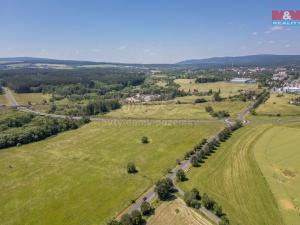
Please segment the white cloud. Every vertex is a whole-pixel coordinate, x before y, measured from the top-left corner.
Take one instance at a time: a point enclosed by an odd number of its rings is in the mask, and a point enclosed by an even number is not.
[[[291,47],[291,45],[289,44],[285,44],[286,49],[287,48]]]
[[[127,49],[127,45],[123,45],[119,47],[118,50],[122,51],[126,49]]]
[[[286,28],[282,26],[275,26],[271,27],[263,33],[269,34],[276,31],[289,31],[290,29],[291,28]]]
[[[251,33],[251,35],[256,36],[258,33],[254,31],[254,32]]]
[[[100,49],[94,48],[96,49],[93,49],[89,50],[96,53],[101,52],[101,49]]]
[[[271,44],[273,44],[276,43],[272,40],[270,40],[266,43]]]

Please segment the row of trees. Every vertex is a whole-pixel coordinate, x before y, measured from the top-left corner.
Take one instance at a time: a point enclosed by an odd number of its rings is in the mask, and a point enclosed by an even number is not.
[[[2,131],[0,135],[0,148],[4,148],[18,145],[25,144],[41,140],[53,135],[57,134],[57,133],[72,129],[77,129],[81,124],[89,122],[89,120],[76,120],[67,118],[65,119],[61,119],[49,117],[34,116],[30,122],[25,124],[20,127],[15,127]]]
[[[218,224],[223,225],[229,225],[229,221],[226,215],[225,213],[224,215],[222,208],[214,199],[210,197],[205,193],[201,196],[201,195],[198,189],[194,188],[191,191],[185,192],[184,196],[184,200],[187,205],[187,206],[198,209],[202,206],[214,213],[217,216],[221,218],[221,222]]]
[[[114,220],[111,221],[106,224],[108,225],[140,225],[145,224],[145,219],[144,221],[143,216],[147,216],[151,214],[153,210],[149,202],[145,201],[143,201],[141,205],[141,210],[136,210],[132,211],[129,215],[128,213],[122,215],[120,221]]]
[[[189,151],[185,154],[185,159],[189,159],[193,167],[198,167],[203,161],[207,157],[219,147],[221,142],[226,141],[231,135],[234,131],[242,127],[242,122],[238,121],[231,126],[225,128],[221,131],[213,138],[209,141],[206,139],[201,140],[197,145],[195,145],[193,150]],[[201,196],[199,191],[195,188],[190,191],[185,193],[184,200],[189,207],[197,208],[197,209],[203,206],[214,213],[219,217],[221,217],[220,225],[228,225],[229,221],[225,214],[222,211],[222,207],[218,204],[217,204],[215,200],[211,198],[205,193]]]
[[[223,118],[230,117],[230,116],[229,112],[225,111],[226,110],[214,111],[214,110],[212,106],[206,106],[205,108],[206,112],[207,112],[213,117]]]
[[[232,132],[233,132],[241,127],[242,127],[242,122],[238,121],[229,127],[224,128],[223,130],[219,132],[216,136],[209,141],[206,139],[202,139],[198,144],[194,146],[193,150],[191,150],[185,153],[184,157],[186,160],[190,160],[191,163],[193,167],[197,167],[202,163],[205,161],[202,161],[219,147],[220,143],[225,141],[231,136]]]
[[[91,101],[85,106],[83,111],[85,115],[94,115],[106,113],[112,110],[118,109],[122,107],[121,106],[120,102],[116,99],[101,99],[97,100]]]
[[[196,78],[195,82],[198,83],[203,83],[214,82],[223,81],[223,80],[222,78],[214,77],[200,77]]]
[[[256,108],[261,104],[267,101],[270,96],[270,92],[266,90],[265,90],[257,96],[257,98],[252,107],[252,113],[255,114],[253,113]]]

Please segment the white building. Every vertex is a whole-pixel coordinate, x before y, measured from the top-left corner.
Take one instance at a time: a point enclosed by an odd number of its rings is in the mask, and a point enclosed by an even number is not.
[[[283,90],[288,93],[296,93],[300,94],[300,87],[284,87]]]
[[[233,83],[255,83],[256,81],[254,79],[248,78],[235,78],[230,81]]]

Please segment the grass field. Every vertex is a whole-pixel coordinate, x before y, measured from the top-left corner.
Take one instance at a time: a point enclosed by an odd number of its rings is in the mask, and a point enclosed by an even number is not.
[[[196,89],[200,92],[203,91],[208,91],[211,89],[214,91],[218,91],[220,88],[221,92],[221,96],[224,97],[232,96],[233,95],[238,94],[238,90],[254,90],[258,88],[257,84],[238,84],[227,82],[204,83],[201,83],[203,84],[195,83],[195,79],[176,79],[174,82],[180,85],[182,90],[187,91],[192,91]]]
[[[284,223],[275,200],[269,187],[255,159],[252,147],[255,143],[258,137],[268,130],[271,125],[254,126],[250,125],[242,128],[232,135],[228,141],[222,144],[220,148],[199,168],[193,168],[188,174],[189,180],[180,186],[185,190],[189,190],[194,187],[198,187],[201,193],[206,192],[222,205],[224,211],[228,216],[232,224],[255,225],[268,225],[272,224],[280,225]]]
[[[225,110],[229,112],[232,117],[236,117],[237,113],[241,111],[248,105],[244,102],[222,101],[224,102],[210,102],[199,104],[173,104],[175,103],[156,105],[153,104],[149,105],[144,105],[140,104],[136,105],[124,105],[121,109],[112,111],[104,116],[106,117],[129,118],[140,118],[163,119],[218,119],[212,117],[205,111],[205,107],[209,105],[213,107],[215,111],[221,110]]]
[[[7,99],[5,95],[1,94],[0,95],[0,105],[4,105],[8,106],[9,105],[9,101]]]
[[[173,201],[162,202],[155,210],[155,214],[149,218],[148,222],[147,220],[147,225],[212,225],[212,223],[202,216],[197,212],[194,209],[187,207],[183,200],[179,199],[176,199]]]
[[[39,142],[0,151],[0,189],[4,191],[0,193],[0,225],[23,224],[38,224],[49,225],[58,224],[71,225],[106,224],[106,221],[126,207],[158,179],[165,174],[166,170],[175,166],[177,158],[182,158],[184,153],[205,137],[212,135],[222,128],[223,124],[206,124],[202,126],[144,126],[127,125],[123,126],[113,125],[107,122],[93,122],[79,129],[66,132]],[[130,160],[136,164],[139,171],[136,175],[128,175],[125,168]],[[146,145],[140,143],[143,135],[149,136],[150,143]]]
[[[291,104],[289,104],[289,101],[297,96],[289,94],[283,94],[285,95],[281,97],[277,97],[277,94],[273,93],[272,93],[270,97],[265,103],[260,105],[258,109],[256,111],[259,116],[268,115],[273,115],[280,114],[283,116],[296,116],[294,115],[300,116],[300,106],[296,106]]]
[[[30,101],[32,105],[43,104],[43,102],[45,99],[48,103],[49,97],[49,95],[40,93],[21,93],[23,94],[16,93],[12,91],[13,94],[17,102],[21,105],[28,105],[29,100]]]
[[[261,137],[253,147],[256,159],[278,203],[283,218],[286,225],[300,224],[300,157],[300,148],[299,150],[300,142],[300,124],[293,127],[289,127],[277,126],[272,128]]]

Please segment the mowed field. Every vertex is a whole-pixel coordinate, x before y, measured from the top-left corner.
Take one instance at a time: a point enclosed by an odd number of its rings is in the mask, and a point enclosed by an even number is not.
[[[221,92],[221,97],[226,97],[238,94],[239,89],[240,90],[254,90],[258,88],[258,84],[239,84],[227,82],[204,83],[195,83],[195,79],[176,79],[174,82],[180,85],[181,89],[185,91],[189,91],[198,90],[199,92],[208,91],[211,89],[214,91],[218,91],[220,88]]]
[[[286,225],[300,224],[300,149],[300,124],[293,124],[293,127],[283,126],[277,126],[272,128],[262,135],[258,140],[253,147],[256,159],[276,199],[283,218]]]
[[[223,124],[209,124],[194,126],[169,126],[155,125],[139,126],[127,124],[123,126],[113,124],[106,122],[93,122],[76,130],[65,132],[46,140],[14,148],[0,150],[0,189],[4,191],[0,193],[0,225],[23,224],[41,224],[45,225],[62,224],[83,224],[87,225],[92,224],[102,225],[127,206],[155,182],[166,173],[167,168],[171,168],[175,166],[177,158],[182,158],[185,152],[190,149],[204,137],[208,137],[222,129]],[[127,174],[126,167],[128,162],[134,162],[140,172],[133,175]],[[141,144],[141,138],[144,135],[150,138],[150,144]]]
[[[272,93],[270,97],[265,103],[260,105],[256,111],[259,116],[262,115],[262,116],[267,115],[274,115],[279,114],[283,116],[300,116],[300,106],[297,106],[289,103],[292,99],[297,97],[297,95],[287,94],[285,94],[281,97],[277,97],[277,93]]]
[[[247,107],[248,103],[242,102],[224,101],[222,102],[210,102],[198,104],[177,104],[173,103],[163,104],[149,104],[123,105],[121,109],[115,110],[109,113],[104,115],[105,117],[124,118],[139,118],[162,119],[197,119],[214,120],[219,119],[211,117],[205,110],[205,107],[209,105],[213,107],[215,111],[224,110],[228,111],[232,117],[236,117],[238,113]]]
[[[194,187],[198,188],[201,193],[206,192],[216,200],[222,206],[223,210],[228,216],[232,224],[255,225],[280,225],[284,223],[275,199],[254,157],[253,146],[259,137],[268,130],[271,125],[261,125],[259,126],[249,125],[235,132],[227,142],[223,143],[216,153],[212,154],[201,167],[192,169],[188,174],[189,181],[181,183],[181,187],[186,191]]]
[[[162,202],[155,210],[155,214],[149,218],[148,222],[147,220],[147,225],[214,225],[210,221],[201,215],[196,210],[186,206],[186,205],[183,200],[179,199],[175,199],[174,201],[170,201]]]

